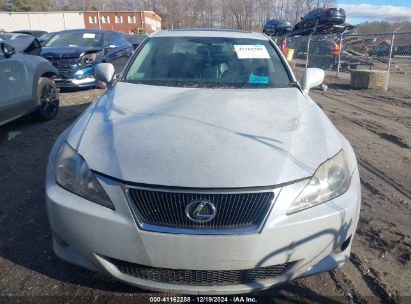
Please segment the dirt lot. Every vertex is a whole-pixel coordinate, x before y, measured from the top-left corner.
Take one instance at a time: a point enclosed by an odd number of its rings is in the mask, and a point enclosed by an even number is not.
[[[350,262],[339,270],[299,280],[278,287],[258,295],[260,302],[285,302],[290,301],[302,303],[335,303],[339,302],[370,303],[411,302],[411,278],[410,263],[411,241],[410,233],[411,165],[411,95],[405,96],[394,92],[352,91],[343,84],[330,86],[327,92],[313,90],[311,95],[319,104],[341,132],[347,137],[355,149],[359,163],[363,189],[362,212]],[[0,127],[0,294],[0,303],[32,300],[41,302],[50,301],[75,303],[84,302],[126,302],[132,300],[136,303],[146,302],[149,298],[142,299],[144,291],[116,282],[102,275],[91,273],[62,262],[52,253],[51,238],[44,203],[44,177],[48,154],[55,139],[85,108],[102,90],[90,90],[61,94],[62,106],[59,116],[53,121],[40,124],[25,118]],[[56,298],[56,296],[69,296],[70,298]]]

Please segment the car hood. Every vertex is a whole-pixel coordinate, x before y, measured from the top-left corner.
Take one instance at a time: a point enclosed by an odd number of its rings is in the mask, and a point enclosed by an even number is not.
[[[316,104],[296,88],[268,89],[216,89],[178,88],[119,83],[113,89],[108,91],[89,111],[87,121],[83,118],[73,129],[68,141],[85,159],[91,169],[124,181],[157,185],[202,188],[236,188],[277,185],[311,176],[320,164],[340,149],[338,133]]]
[[[25,37],[21,37],[17,39],[10,39],[2,40],[1,42],[8,44],[14,47],[15,48],[15,52],[18,53],[26,51],[33,43],[33,42],[36,38],[32,36],[26,35]]]
[[[43,47],[42,49],[41,56],[51,59],[60,58],[79,58],[85,53],[98,52],[102,50],[101,48],[95,48],[83,47],[85,48],[77,47]]]

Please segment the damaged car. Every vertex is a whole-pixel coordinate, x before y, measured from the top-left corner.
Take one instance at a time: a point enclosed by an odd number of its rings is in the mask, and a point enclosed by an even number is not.
[[[115,78],[115,69],[111,64],[101,63],[96,66],[96,77],[107,84],[108,90],[87,108],[75,123],[65,130],[56,141],[49,157],[45,189],[46,203],[55,253],[64,260],[82,267],[107,274],[123,282],[147,289],[185,294],[235,294],[264,289],[298,278],[336,269],[348,261],[359,217],[361,201],[359,172],[355,154],[350,144],[308,94],[310,89],[320,85],[324,78],[324,70],[309,67],[299,83],[279,49],[270,38],[263,34],[236,30],[179,29],[158,31],[148,36],[137,50],[120,76]]]
[[[44,43],[41,55],[52,63],[59,70],[59,77],[55,80],[58,87],[99,87],[104,85],[96,81],[94,77],[94,69],[96,64],[101,62],[112,63],[116,70],[120,72],[133,52],[133,47],[124,37],[122,33],[104,30],[82,29],[77,30],[67,30],[56,33]]]
[[[41,121],[47,121],[52,119],[57,115],[59,108],[59,95],[53,79],[58,75],[57,69],[47,60],[39,56],[42,47],[35,37],[23,34],[9,33],[2,33],[0,36],[0,126],[13,120],[28,114],[32,114],[37,119]]]

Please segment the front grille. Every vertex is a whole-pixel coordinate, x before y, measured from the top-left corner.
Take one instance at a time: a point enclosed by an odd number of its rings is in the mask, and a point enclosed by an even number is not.
[[[66,76],[68,76],[71,72],[71,67],[69,66],[63,66],[55,65],[55,66],[61,75]]]
[[[129,193],[132,203],[132,209],[136,211],[136,216],[139,223],[144,230],[144,224],[155,226],[166,227],[177,229],[186,229],[206,231],[228,231],[241,229],[253,232],[257,230],[261,226],[271,207],[274,196],[274,192],[226,193],[191,193],[147,190],[130,188]],[[215,207],[215,217],[211,220],[207,222],[196,222],[191,220],[186,214],[186,208],[189,203],[197,200],[211,202]]]
[[[272,279],[284,272],[291,263],[282,264],[245,270],[190,270],[180,269],[158,268],[142,265],[114,259],[109,259],[110,262],[115,265],[118,270],[122,273],[133,277],[157,282],[173,284],[181,284],[199,286],[218,286],[244,284],[248,284],[262,280]]]
[[[56,59],[47,59],[56,67],[60,74],[60,76],[69,76],[72,70],[72,66],[78,64],[79,60],[80,59],[74,58],[60,58]]]

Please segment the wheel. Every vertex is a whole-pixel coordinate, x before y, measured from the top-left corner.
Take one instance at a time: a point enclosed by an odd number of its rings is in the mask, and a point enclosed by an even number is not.
[[[314,28],[318,28],[320,24],[320,21],[317,17],[314,21]]]
[[[41,121],[47,121],[53,119],[57,115],[59,108],[59,97],[57,89],[53,80],[45,77],[41,77],[38,82],[37,93],[37,102],[39,106],[35,114],[36,118]]]

